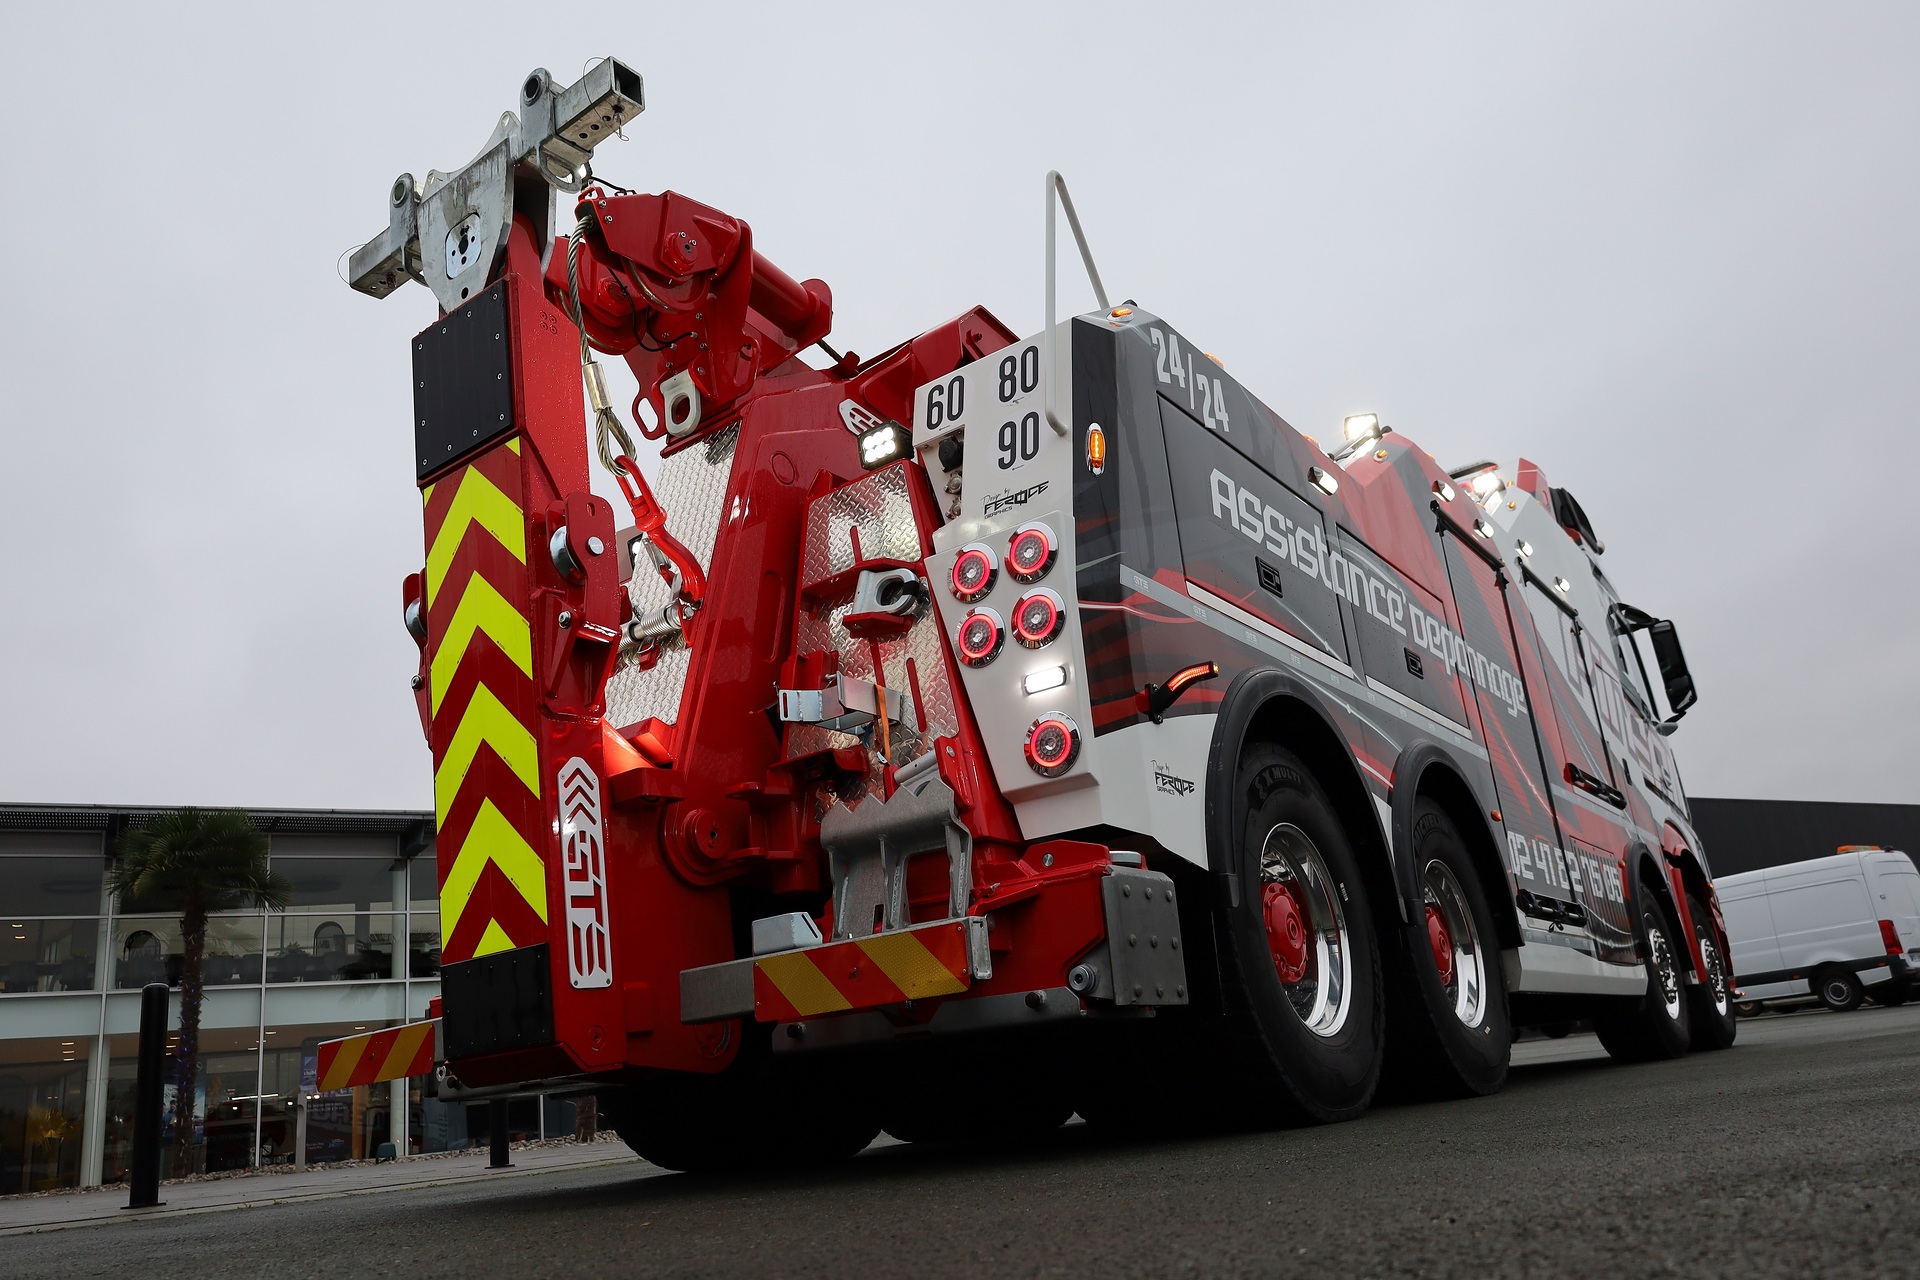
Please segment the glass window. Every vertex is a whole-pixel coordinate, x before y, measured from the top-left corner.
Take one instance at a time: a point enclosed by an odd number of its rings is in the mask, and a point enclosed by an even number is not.
[[[341,914],[273,915],[267,921],[266,979],[269,983],[351,981],[395,977],[393,961],[395,933],[392,915]]]
[[[0,989],[7,993],[30,992],[87,991],[95,989],[96,971],[95,958],[99,926],[98,919],[30,920],[4,919],[0,921]]]
[[[113,947],[114,988],[131,989],[161,980],[177,987],[185,964],[179,918],[170,916],[119,917],[114,922]],[[250,984],[262,981],[262,925],[259,913],[210,916],[203,965],[203,983],[208,986]]]
[[[71,1039],[43,1038],[0,1041],[0,1195],[48,1190],[78,1185],[83,1130],[86,1064],[93,1042],[88,1036]]]
[[[393,906],[393,859],[290,857],[275,855],[271,867],[292,882],[293,894],[289,909],[296,912],[391,910]]]
[[[417,913],[437,913],[439,905],[438,882],[436,856],[430,848],[416,857],[409,864],[409,886],[410,909]]]
[[[418,979],[438,977],[440,972],[440,950],[441,942],[438,916],[415,915],[409,917],[408,976]]]
[[[0,901],[14,917],[99,915],[106,862],[94,840],[94,853],[78,855],[40,855],[11,853],[0,847]]]

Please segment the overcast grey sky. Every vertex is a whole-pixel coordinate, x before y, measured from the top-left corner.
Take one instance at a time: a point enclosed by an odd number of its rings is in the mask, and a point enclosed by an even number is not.
[[[1920,608],[1913,565],[1920,322],[1920,9],[1912,5],[945,5],[921,8],[463,4],[442,6],[7,6],[0,27],[14,159],[0,211],[0,263],[10,298],[0,318],[0,800],[429,807],[431,773],[407,683],[415,653],[401,626],[399,582],[422,561],[419,501],[411,478],[407,337],[435,314],[423,287],[374,303],[336,278],[339,253],[378,231],[393,175],[465,163],[536,64],[570,82],[591,57],[615,54],[644,73],[649,110],[596,165],[624,185],[681,191],[747,219],[773,260],[834,287],[837,345],[870,354],[980,302],[1023,332],[1040,325],[1041,173],[1065,171],[1108,286],[1177,322],[1298,428],[1326,436],[1346,413],[1375,409],[1446,463],[1526,455],[1579,495],[1609,547],[1605,566],[1631,602],[1679,622],[1702,698],[1673,741],[1693,794],[1920,802]]]

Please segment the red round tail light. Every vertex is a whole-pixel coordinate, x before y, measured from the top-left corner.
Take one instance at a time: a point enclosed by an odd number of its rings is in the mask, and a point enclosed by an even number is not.
[[[1056,777],[1068,770],[1076,760],[1080,744],[1079,730],[1071,718],[1058,714],[1045,716],[1034,722],[1029,731],[1025,747],[1026,758],[1030,766],[1043,777]]]
[[[992,588],[998,569],[998,561],[994,552],[984,545],[976,543],[963,547],[953,563],[950,578],[951,593],[963,603],[973,603],[985,597]]]
[[[1051,569],[1057,554],[1057,543],[1049,527],[1042,523],[1032,523],[1023,526],[1015,532],[1009,545],[1007,564],[1009,575],[1023,584],[1037,581]]]
[[[971,667],[981,667],[991,662],[999,653],[1004,643],[1005,633],[1001,616],[990,607],[977,607],[969,612],[963,619],[958,632],[957,647],[961,661]]]
[[[1015,637],[1022,646],[1032,649],[1042,647],[1056,638],[1064,625],[1065,617],[1063,603],[1057,593],[1048,588],[1038,588],[1023,595],[1016,605],[1013,618],[1013,629]]]

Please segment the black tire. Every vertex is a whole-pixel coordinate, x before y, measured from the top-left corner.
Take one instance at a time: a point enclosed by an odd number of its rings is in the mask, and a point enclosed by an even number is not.
[[[1649,889],[1637,873],[1634,880],[1634,901],[1640,912],[1634,928],[1649,976],[1646,994],[1595,1017],[1595,1029],[1602,1044],[1615,1060],[1629,1063],[1679,1058],[1689,1051],[1691,1040],[1690,1013],[1683,983],[1678,939],[1682,936],[1664,898]]]
[[[1744,1001],[1736,1003],[1735,1007],[1738,1014],[1743,1017],[1756,1017],[1763,1011],[1763,1001]]]
[[[603,1127],[612,1129],[639,1157],[662,1168],[682,1172],[721,1172],[750,1166],[751,1147],[737,1111],[727,1106],[725,1092],[709,1079],[682,1078],[660,1072],[644,1084],[603,1091],[598,1096],[598,1110]]]
[[[884,1132],[901,1141],[910,1143],[957,1142],[1015,1143],[1042,1139],[1064,1125],[1074,1115],[1074,1106],[1064,1093],[1035,1096],[1004,1096],[983,1107],[978,1096],[962,1095],[949,1101],[890,1109],[883,1121]]]
[[[861,1151],[881,1132],[878,1113],[864,1102],[869,1090],[809,1090],[796,1081],[768,1082],[765,1072],[730,1071],[709,1077],[656,1072],[646,1084],[605,1091],[598,1096],[603,1126],[614,1130],[637,1155],[661,1168],[690,1173],[724,1173],[795,1168],[847,1160]],[[795,1105],[800,1099],[834,1098],[833,1105]]]
[[[1238,902],[1216,902],[1215,921],[1226,1035],[1221,1099],[1244,1123],[1329,1123],[1362,1115],[1373,1099],[1381,1075],[1385,1009],[1381,965],[1364,884],[1344,827],[1319,782],[1294,754],[1269,744],[1253,743],[1244,748],[1231,801],[1235,844],[1225,861],[1239,883]],[[1269,922],[1276,919],[1295,927],[1276,944],[1295,948],[1284,962],[1269,942]],[[1283,982],[1282,962],[1292,975]]]
[[[1688,908],[1699,937],[1706,970],[1697,984],[1686,988],[1691,1022],[1690,1045],[1694,1051],[1722,1050],[1732,1046],[1736,1040],[1738,1019],[1732,999],[1732,974],[1730,964],[1721,953],[1707,905],[1695,894],[1688,894]]]
[[[1906,983],[1894,981],[1877,985],[1869,991],[1870,998],[1878,1005],[1889,1008],[1903,1006],[1912,996],[1912,987]]]
[[[1421,899],[1413,904],[1413,920],[1401,930],[1391,978],[1386,1073],[1396,1095],[1424,1097],[1490,1096],[1505,1084],[1513,1039],[1500,954],[1486,897],[1461,836],[1446,811],[1425,796],[1417,801],[1413,817],[1412,844]]]
[[[1569,1021],[1544,1024],[1538,1028],[1542,1035],[1551,1039],[1563,1039],[1570,1035],[1576,1025]]]
[[[1863,1001],[1865,993],[1864,987],[1856,975],[1847,969],[1829,968],[1816,973],[1811,984],[1813,993],[1823,1006],[1834,1012],[1848,1012],[1858,1009]]]

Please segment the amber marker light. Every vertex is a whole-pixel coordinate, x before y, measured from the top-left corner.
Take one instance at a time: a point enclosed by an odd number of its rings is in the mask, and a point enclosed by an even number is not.
[[[1106,467],[1107,457],[1107,445],[1105,433],[1100,424],[1094,423],[1088,427],[1086,446],[1086,461],[1089,471],[1096,476],[1103,474]]]

